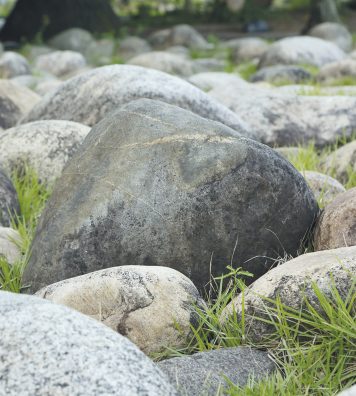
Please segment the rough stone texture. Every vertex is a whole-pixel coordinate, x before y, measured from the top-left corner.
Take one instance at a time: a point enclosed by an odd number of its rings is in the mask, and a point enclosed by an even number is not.
[[[5,227],[0,227],[0,256],[4,256],[9,263],[13,264],[21,258],[21,251],[19,247],[21,244],[21,237],[18,231],[11,228]]]
[[[232,49],[232,59],[234,63],[239,63],[244,62],[251,61],[255,59],[260,59],[270,46],[270,44],[263,39],[251,37],[246,37],[248,38],[243,38],[231,40],[225,43],[227,47]]]
[[[285,94],[275,89],[268,89],[254,86],[254,84],[244,85],[239,85],[230,84],[229,86],[219,87],[210,91],[210,95],[232,110],[251,126],[257,135],[255,139],[272,146],[288,146],[308,143],[314,140],[317,146],[332,144],[340,137],[351,137],[356,128],[356,97],[348,96],[299,96],[291,94]]]
[[[231,84],[235,87],[239,85],[245,86],[249,84],[243,79],[235,74],[228,73],[222,72],[202,72],[204,73],[199,73],[189,77],[188,81],[202,90],[206,92],[218,87],[225,87]]]
[[[0,151],[2,154],[0,158],[0,164],[9,174],[16,167],[20,166],[26,163],[30,165],[36,172],[41,180],[45,180],[51,182],[61,175],[63,167],[67,161],[76,151],[90,130],[90,128],[81,124],[68,121],[46,120],[25,124],[3,131],[0,135]]]
[[[318,73],[317,78],[319,81],[326,82],[347,77],[356,77],[356,59],[345,59],[340,61],[331,63],[321,68],[320,72]]]
[[[192,282],[186,277],[173,269],[165,267],[136,266],[132,265],[110,268],[62,281],[41,289],[36,295],[77,310],[103,323],[128,338],[144,352],[148,354],[163,351],[166,347],[177,348],[186,346],[188,336],[191,332],[191,325],[196,325],[196,318],[194,314],[194,305],[204,307],[204,303]]]
[[[252,132],[248,130],[247,125],[235,114],[203,92],[179,78],[158,71],[130,65],[115,65],[98,68],[70,80],[62,85],[51,95],[46,96],[30,113],[23,122],[27,122],[42,119],[62,119],[74,121],[91,126],[97,123],[112,111],[133,100],[141,98],[149,98],[176,105],[210,119],[219,121],[245,135],[252,136]]]
[[[239,347],[235,348],[227,348],[198,353],[191,356],[186,356],[173,358],[159,362],[158,365],[163,372],[168,376],[172,384],[176,386],[180,395],[199,396],[204,395],[215,396],[221,393],[227,384],[225,377],[233,383],[242,386],[247,384],[249,377],[253,376],[255,380],[260,380],[273,373],[276,369],[275,365],[269,357],[267,352],[247,347]]]
[[[52,80],[45,80],[41,82],[39,82],[35,88],[35,92],[41,96],[43,96],[49,93],[51,93],[55,92],[58,88],[63,82],[64,81],[54,79]]]
[[[27,88],[20,85],[14,82],[5,80],[0,80],[0,127],[5,129],[16,125],[19,120],[32,109],[35,104],[40,101],[40,96]]]
[[[158,70],[171,74],[177,75],[183,77],[187,77],[193,75],[197,70],[197,68],[193,62],[179,55],[173,54],[168,52],[158,51],[152,51],[136,56],[128,61],[127,64],[135,65]]]
[[[339,182],[333,178],[327,175],[318,172],[312,171],[303,171],[302,173],[318,202],[320,206],[324,206],[328,204],[338,195],[346,191],[343,185]]]
[[[266,307],[271,305],[263,297],[275,300],[278,296],[283,304],[298,310],[303,306],[304,295],[316,310],[320,311],[320,304],[311,286],[314,282],[327,296],[331,296],[331,289],[334,284],[342,298],[346,298],[352,284],[353,277],[356,273],[356,246],[349,247],[304,254],[291,260],[271,270],[254,282],[249,288],[245,289],[244,296],[245,318],[245,328],[250,339],[258,342],[262,341],[272,334],[274,330],[272,326],[254,318],[257,317],[266,317]],[[242,294],[240,294],[226,307],[221,317],[222,322],[235,311],[238,320],[241,316],[243,307],[242,300]]]
[[[257,278],[269,268],[274,258],[285,250],[291,254],[295,253],[317,214],[317,205],[301,174],[271,149],[252,140],[236,136],[235,132],[221,124],[207,120],[174,106],[146,99],[132,102],[106,118],[94,127],[65,169],[57,183],[39,224],[33,246],[31,261],[25,271],[24,282],[31,285],[34,290],[60,280],[116,265],[158,265],[174,268],[190,278],[199,289],[210,280],[210,260],[213,275],[223,274],[229,261],[249,269]],[[235,243],[238,238],[238,243],[232,260]],[[249,261],[245,261],[255,256],[263,256]]]
[[[31,74],[30,68],[28,63],[26,59],[21,55],[10,51],[3,54],[0,59],[0,77],[7,79],[22,75],[26,75]]]
[[[118,54],[126,61],[134,57],[151,51],[151,47],[146,40],[143,39],[139,37],[134,36],[130,36],[125,38],[120,42]]]
[[[11,222],[11,216],[14,216],[20,212],[19,206],[18,199],[16,191],[11,181],[0,167],[0,226],[4,226],[6,227],[10,226]]]
[[[112,63],[112,59],[114,52],[115,46],[115,42],[110,39],[101,39],[93,42],[89,44],[85,51],[85,57],[90,64],[95,65],[104,65]]]
[[[64,31],[58,34],[52,38],[49,42],[50,46],[60,50],[69,50],[77,52],[84,54],[90,44],[92,44],[94,40],[90,32],[80,28],[72,28]]]
[[[320,38],[332,42],[346,52],[350,52],[352,48],[352,36],[346,27],[340,24],[331,22],[325,22],[314,27],[307,33],[311,36]]]
[[[6,396],[46,396],[50,395],[73,396],[121,395],[156,396],[174,396],[176,392],[159,369],[140,351],[130,341],[94,320],[72,310],[36,297],[21,295],[0,291],[0,388]]]
[[[316,224],[314,235],[314,250],[323,250],[356,245],[356,187],[355,187],[339,195],[328,205],[325,208],[321,214]]]
[[[356,396],[356,385],[353,386],[343,391],[336,396]]]
[[[84,57],[81,53],[72,51],[56,51],[49,54],[40,56],[37,59],[35,65],[36,68],[41,70],[52,74],[58,77],[62,77],[70,73],[80,69],[86,66],[86,61]]]
[[[319,67],[324,66],[325,64],[344,59],[347,55],[338,47],[333,43],[315,37],[301,36],[295,36],[282,39],[272,44],[262,57],[261,59],[260,66],[262,67],[279,64],[306,64]]]
[[[287,81],[291,83],[301,83],[312,79],[312,75],[307,71],[303,68],[298,66],[280,65],[266,67],[261,69],[250,77],[250,82],[267,81],[273,83],[283,83]]]
[[[352,171],[356,172],[356,140],[355,140],[347,144],[334,151],[325,159],[324,164],[325,168],[330,171],[332,170],[335,171],[335,178],[342,182],[346,184],[348,177],[348,171]]]

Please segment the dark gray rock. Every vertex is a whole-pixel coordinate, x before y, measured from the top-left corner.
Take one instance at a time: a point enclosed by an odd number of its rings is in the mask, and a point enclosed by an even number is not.
[[[271,149],[247,138],[237,137],[233,130],[184,110],[161,102],[144,99],[132,102],[106,118],[94,127],[65,169],[55,188],[38,226],[32,249],[32,257],[24,275],[24,284],[31,284],[31,291],[63,279],[117,265],[159,265],[174,268],[190,278],[199,289],[210,280],[210,262],[212,259],[212,275],[221,275],[231,260],[237,238],[238,242],[232,263],[249,269],[257,277],[266,272],[275,257],[285,252],[295,254],[317,213],[317,205],[301,174]]]
[[[188,356],[179,357],[166,360],[159,362],[158,365],[163,372],[168,376],[172,384],[176,386],[180,395],[185,396],[203,396],[207,395],[215,396],[219,394],[227,384],[225,377],[233,383],[242,386],[246,385],[249,379],[253,377],[257,381],[262,379],[271,374],[276,370],[276,366],[269,357],[267,352],[247,347],[232,348],[220,349],[207,352],[203,352]]]
[[[21,295],[0,291],[0,389],[1,394],[9,396],[46,396],[50,395],[73,396],[115,395],[120,396],[172,396],[177,394],[161,371],[141,352],[130,341],[94,320],[65,307],[57,305],[36,297]]]
[[[266,67],[261,69],[250,77],[250,81],[252,82],[267,81],[273,83],[282,83],[286,82],[295,83],[301,83],[312,79],[312,75],[308,71],[303,68],[298,66],[280,65]]]
[[[11,222],[11,217],[14,216],[20,212],[18,199],[16,191],[11,181],[4,172],[0,167],[0,226],[10,226]]]
[[[308,35],[326,40],[332,42],[339,47],[344,51],[347,52],[351,51],[353,39],[351,34],[345,26],[338,23],[329,22],[325,22],[315,26],[309,31]]]
[[[241,122],[238,116],[197,88],[177,77],[158,71],[130,65],[114,65],[102,67],[73,78],[59,87],[54,93],[45,97],[25,118],[23,122],[35,121],[42,119],[55,119],[75,121],[90,126],[94,125],[107,115],[108,113],[133,100],[141,98],[147,98],[160,100],[164,102],[176,105],[210,119],[224,123],[239,132],[248,136],[252,135],[245,123]]]

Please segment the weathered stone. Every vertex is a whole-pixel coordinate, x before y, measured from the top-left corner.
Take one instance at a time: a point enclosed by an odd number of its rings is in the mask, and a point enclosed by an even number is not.
[[[321,68],[317,76],[317,80],[324,82],[329,82],[336,79],[341,79],[345,77],[351,77],[356,78],[356,59],[347,58],[343,60],[336,62],[331,63]]]
[[[94,40],[90,32],[80,28],[70,28],[58,34],[52,38],[49,42],[50,46],[60,50],[68,50],[78,52],[85,54],[85,52],[89,46]]]
[[[356,187],[355,187],[339,195],[328,205],[325,208],[321,214],[317,222],[314,234],[314,250],[323,250],[356,245]]]
[[[348,172],[352,171],[356,172],[356,139],[329,154],[327,158],[325,159],[323,164],[326,170],[330,172],[335,172],[335,177],[340,181],[346,183],[348,179]]]
[[[14,82],[6,80],[0,80],[0,127],[5,129],[16,125],[20,119],[32,109],[36,103],[40,101],[40,96],[27,88],[20,85]]]
[[[325,22],[314,27],[309,31],[308,35],[326,40],[332,42],[343,50],[343,51],[347,52],[351,51],[352,47],[352,36],[346,27],[340,24],[331,22]]]
[[[194,285],[188,278],[176,271],[167,267],[147,266],[136,266],[132,265],[105,269],[59,282],[46,287],[40,290],[36,294],[53,302],[65,305],[81,312],[101,322],[130,339],[135,344],[146,354],[150,354],[163,351],[166,347],[175,348],[184,347],[191,332],[191,325],[196,325],[194,306],[204,307],[204,303]]]
[[[10,51],[3,54],[0,59],[0,77],[7,79],[22,75],[27,75],[31,73],[29,65],[26,59],[21,55]]]
[[[243,38],[231,40],[223,44],[232,49],[232,59],[234,63],[238,63],[250,61],[257,59],[260,59],[270,46],[270,44],[264,40],[259,38],[251,37],[246,37],[248,38]]]
[[[190,76],[196,72],[197,68],[193,62],[181,56],[173,54],[168,52],[158,51],[152,51],[136,56],[128,61],[127,63],[133,65],[159,70],[166,73],[171,74],[177,75],[182,77],[186,77]]]
[[[196,59],[192,62],[196,71],[203,72],[222,72],[225,70],[226,64],[225,60],[220,59],[208,58],[199,58],[201,59]]]
[[[227,348],[198,353],[190,356],[185,356],[168,359],[158,363],[159,367],[168,377],[173,385],[175,385],[180,395],[199,396],[204,395],[211,396],[215,396],[221,393],[226,386],[228,386],[228,381],[240,386],[245,386],[252,376],[256,381],[260,380],[273,373],[277,368],[266,352],[246,347],[237,347],[235,348]]]
[[[315,37],[301,36],[297,36],[295,37],[288,37],[273,43],[261,58],[260,66],[262,67],[279,64],[306,64],[319,67],[323,66],[326,64],[344,59],[347,55],[338,47],[333,43]]]
[[[84,57],[81,53],[72,51],[56,51],[49,54],[40,56],[37,59],[35,65],[36,68],[46,72],[50,73],[55,76],[61,77],[85,67],[86,65],[86,61]]]
[[[206,92],[218,87],[225,87],[232,83],[236,87],[240,85],[244,86],[249,84],[247,82],[236,74],[227,73],[221,72],[202,72],[204,73],[199,73],[189,77],[188,81],[202,90]]]
[[[20,212],[18,199],[16,191],[11,181],[8,177],[4,172],[4,171],[0,169],[0,226],[4,226],[6,227],[10,226],[11,222],[11,218],[16,216]]]
[[[112,63],[112,58],[114,53],[115,45],[114,41],[111,39],[102,39],[93,42],[89,44],[85,51],[85,57],[89,63],[93,65],[100,66]]]
[[[148,40],[150,44],[153,48],[158,49],[165,49],[168,47],[174,46],[176,44],[172,44],[168,41],[170,41],[171,29],[163,29],[152,33],[148,38]]]
[[[299,96],[280,92],[276,89],[256,88],[253,83],[245,86],[231,84],[225,87],[220,86],[208,92],[211,96],[232,110],[251,126],[257,135],[256,139],[271,146],[289,146],[308,143],[313,140],[317,146],[323,146],[334,143],[341,137],[351,137],[356,127],[356,97],[350,96]]]
[[[346,389],[340,393],[339,392],[337,396],[356,396],[356,385],[355,385],[351,387],[347,389]]]
[[[266,308],[274,306],[267,299],[275,300],[278,296],[283,304],[298,310],[302,307],[305,296],[315,309],[322,310],[313,288],[313,282],[317,285],[325,295],[330,296],[334,285],[343,299],[347,296],[353,281],[351,274],[356,275],[356,246],[304,254],[274,268],[258,279],[241,294],[236,297],[224,310],[220,320],[224,321],[235,312],[237,319],[241,318],[243,307],[245,315],[245,327],[247,337],[256,342],[260,342],[267,339],[275,330],[273,326],[255,318],[267,318]]]
[[[320,206],[323,207],[331,202],[338,195],[346,191],[343,185],[339,182],[333,178],[327,175],[318,172],[312,171],[303,171],[302,173],[312,191]]]
[[[25,124],[3,131],[0,135],[0,151],[2,154],[0,158],[0,165],[9,173],[17,167],[27,164],[35,170],[40,179],[49,182],[53,182],[56,178],[60,176],[63,168],[68,159],[74,154],[90,130],[90,128],[84,125],[75,122],[55,120],[46,120]]]
[[[18,261],[21,257],[21,251],[20,247],[22,241],[19,232],[11,228],[5,227],[0,227],[0,257],[3,256],[11,265]]]
[[[130,65],[115,65],[98,68],[74,78],[63,84],[52,94],[45,97],[22,122],[27,122],[42,119],[62,119],[74,121],[91,126],[97,123],[112,111],[133,100],[146,97],[176,105],[213,120],[219,121],[248,136],[254,136],[245,123],[235,114],[203,92],[179,78],[158,71]]]
[[[41,82],[38,83],[35,88],[35,92],[41,96],[43,96],[49,93],[51,93],[55,92],[58,88],[63,82],[63,81],[55,79],[51,79],[53,80],[45,80]]]
[[[143,39],[139,37],[133,36],[129,36],[122,40],[120,43],[118,52],[120,57],[127,61],[128,60],[134,57],[151,51],[151,47],[146,40]]]
[[[24,280],[34,290],[60,280],[116,265],[156,265],[174,268],[190,278],[200,290],[210,279],[210,260],[212,275],[221,275],[230,261],[246,268],[258,277],[269,268],[275,257],[285,251],[294,255],[318,211],[313,195],[300,173],[271,149],[252,140],[236,136],[235,131],[221,124],[210,121],[175,106],[145,99],[132,102],[108,116],[93,128],[74,157],[70,160],[56,186],[40,221],[32,248],[32,257],[25,271]],[[232,260],[236,239],[238,244]]]
[[[45,396],[50,395],[73,396],[115,395],[162,396],[172,396],[177,394],[162,372],[140,351],[130,341],[98,322],[66,307],[51,303],[37,297],[21,295],[0,291],[0,390],[8,396]]]
[[[174,54],[186,57],[187,58],[191,57],[190,56],[190,52],[188,48],[180,45],[174,45],[176,46],[172,46],[165,49],[166,52],[174,53]]]
[[[312,79],[312,75],[306,70],[302,67],[296,66],[280,65],[266,67],[261,69],[250,77],[250,82],[266,81],[277,84],[280,83],[290,82],[291,83],[301,83]]]

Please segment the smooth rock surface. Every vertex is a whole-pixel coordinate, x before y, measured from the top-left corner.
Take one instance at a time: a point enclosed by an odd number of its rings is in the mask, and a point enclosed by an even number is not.
[[[48,286],[35,293],[39,296],[56,303],[65,305],[102,322],[113,330],[127,337],[145,353],[150,354],[163,351],[166,347],[175,348],[184,347],[191,332],[191,325],[196,325],[196,317],[193,306],[204,307],[204,303],[192,282],[186,277],[173,269],[165,267],[137,266],[132,265],[110,268],[69,279]]]
[[[92,44],[94,40],[90,32],[80,28],[70,28],[56,35],[49,40],[49,45],[60,50],[67,50],[79,52],[84,54],[90,44]]]
[[[95,396],[99,395],[134,396],[172,396],[177,394],[162,372],[140,351],[130,341],[94,320],[70,309],[36,297],[21,295],[0,291],[0,388],[6,396],[46,396],[50,395],[73,396]]]
[[[115,265],[158,265],[174,268],[190,278],[200,290],[210,279],[210,261],[212,261],[212,275],[221,275],[230,261],[245,267],[258,277],[268,269],[272,261],[261,257],[245,262],[255,256],[274,257],[285,250],[291,254],[295,253],[317,214],[317,205],[301,174],[271,149],[252,140],[236,136],[234,131],[221,124],[207,120],[175,106],[145,99],[132,102],[107,117],[93,128],[58,180],[52,195],[38,225],[30,262],[25,271],[24,282],[31,285],[33,290],[64,279]],[[237,238],[239,243],[231,260]]]
[[[292,64],[296,65],[301,64],[306,64],[319,67],[323,66],[326,64],[344,59],[347,55],[338,47],[333,43],[315,37],[301,36],[295,36],[282,39],[273,43],[261,58],[260,66],[262,67],[280,64]]]
[[[19,54],[14,52],[8,51],[3,54],[0,58],[0,78],[4,78],[7,79],[22,75],[26,75],[31,74],[30,67],[25,57]]]
[[[141,98],[149,98],[176,105],[207,118],[221,122],[241,133],[248,136],[253,136],[247,125],[235,114],[200,90],[179,78],[157,71],[131,65],[115,65],[98,68],[70,80],[62,85],[52,94],[45,97],[28,115],[22,122],[36,121],[42,119],[61,119],[75,121],[86,125],[93,126],[106,116],[110,112],[133,100]]]
[[[11,217],[15,217],[20,211],[17,193],[10,178],[6,175],[2,169],[0,169],[0,226],[4,226],[6,227],[10,226],[11,222]]]
[[[355,385],[351,387],[347,389],[346,389],[340,393],[339,392],[337,396],[356,396],[356,385]]]
[[[350,52],[352,48],[352,42],[353,42],[351,34],[346,27],[340,24],[331,22],[324,22],[314,27],[309,31],[308,35],[326,40],[332,42],[346,52]]]
[[[159,368],[170,378],[172,384],[176,386],[180,395],[199,396],[204,395],[215,396],[221,393],[227,384],[225,377],[233,383],[242,386],[247,384],[249,377],[253,377],[258,381],[273,373],[276,367],[266,352],[246,347],[238,347],[234,348],[227,348],[198,353],[190,356],[185,356],[168,359],[158,363]]]
[[[3,131],[0,135],[0,151],[2,154],[0,158],[0,164],[9,174],[15,168],[27,164],[35,170],[40,179],[48,182],[52,182],[61,175],[63,169],[65,164],[73,155],[91,129],[84,125],[70,121],[52,120],[44,120],[20,125],[16,127]]]
[[[22,240],[19,232],[11,228],[5,227],[0,227],[0,256],[4,256],[7,261],[11,264],[13,264],[21,258],[21,252],[20,248]]]
[[[314,235],[314,250],[323,250],[356,245],[356,187],[355,187],[339,195],[328,205],[325,208],[321,214],[316,224]]]
[[[255,318],[257,317],[266,317],[266,309],[270,304],[265,298],[274,299],[278,296],[283,304],[298,310],[303,306],[304,295],[316,310],[320,311],[320,304],[312,287],[312,283],[316,283],[323,293],[330,297],[333,282],[342,298],[346,297],[352,284],[352,278],[356,273],[356,246],[349,247],[304,254],[287,262],[271,270],[257,280],[245,290],[244,295],[240,294],[227,306],[223,312],[221,319],[223,321],[235,311],[237,318],[241,318],[243,306],[245,307],[245,329],[247,329],[247,335],[251,340],[259,342],[267,339],[274,331],[274,327]],[[241,304],[244,297],[244,305]]]
[[[288,82],[298,84],[312,79],[311,74],[303,68],[298,66],[280,65],[266,67],[261,69],[250,77],[250,81],[252,82],[267,81],[275,84]]]

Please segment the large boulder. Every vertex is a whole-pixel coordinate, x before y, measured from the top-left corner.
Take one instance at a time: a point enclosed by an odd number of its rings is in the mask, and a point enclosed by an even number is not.
[[[189,356],[176,357],[159,362],[158,365],[176,387],[180,395],[199,396],[203,395],[210,396],[220,395],[223,389],[229,385],[229,382],[241,386],[245,386],[252,377],[257,381],[262,379],[271,374],[276,370],[276,366],[269,357],[267,352],[247,347],[237,347],[235,348],[226,348],[199,353]]]
[[[321,250],[332,249],[340,247],[356,245],[356,187],[355,187],[339,195],[328,205],[325,208],[321,214],[316,224],[314,235],[314,250]]]
[[[36,103],[40,101],[40,96],[29,89],[11,81],[5,80],[0,80],[0,127],[5,129],[16,125],[22,117],[32,109]]]
[[[200,90],[179,78],[158,71],[130,65],[115,65],[98,68],[71,79],[62,85],[52,94],[45,97],[25,118],[23,122],[35,121],[42,119],[58,119],[75,121],[90,126],[95,125],[109,113],[121,106],[135,99],[144,98],[156,99],[168,103],[173,104],[198,114],[204,117],[221,122],[243,134],[250,135],[251,131],[247,131],[248,127],[242,122],[238,116]]]
[[[308,35],[326,40],[332,42],[339,47],[344,51],[347,52],[351,51],[352,47],[353,40],[351,34],[346,27],[338,23],[330,22],[325,22],[320,24],[313,27],[308,33]]]
[[[80,28],[70,28],[56,35],[49,40],[49,45],[57,49],[62,50],[67,50],[79,52],[85,54],[87,49],[94,41],[93,37],[90,32]]]
[[[39,56],[36,61],[35,65],[37,69],[50,73],[55,76],[61,77],[85,67],[86,65],[86,61],[84,57],[81,53],[72,51],[55,51],[48,54]]]
[[[268,309],[276,307],[268,300],[274,300],[278,297],[282,304],[299,311],[304,305],[305,297],[317,311],[321,312],[321,306],[313,287],[314,282],[326,296],[331,297],[334,285],[342,298],[346,298],[350,290],[356,270],[356,246],[349,247],[304,254],[278,266],[267,273],[257,280],[234,299],[224,310],[221,317],[221,321],[226,321],[228,317],[236,316],[237,320],[241,319],[243,312],[245,317],[246,336],[257,343],[269,338],[275,331],[274,326],[260,320],[268,318]]]
[[[222,274],[230,262],[243,266],[258,277],[269,269],[274,259],[286,252],[294,255],[317,214],[317,205],[301,174],[271,149],[247,138],[237,137],[233,130],[219,123],[204,119],[183,109],[156,101],[144,99],[132,102],[107,117],[93,128],[58,180],[38,226],[32,249],[32,256],[24,274],[24,282],[34,290],[60,280],[109,267],[121,265],[158,265],[174,268],[190,278],[200,290],[210,279],[210,263],[213,276]]]
[[[29,65],[25,57],[17,53],[9,51],[3,54],[0,59],[0,78],[4,78],[7,79],[22,75],[27,75],[31,73]]]
[[[290,146],[307,143],[313,140],[318,147],[334,143],[341,137],[351,137],[356,127],[356,97],[349,96],[301,96],[280,92],[276,89],[267,89],[252,85],[231,84],[227,87],[220,86],[208,92],[210,95],[232,110],[251,126],[257,135],[257,140],[272,146]]]
[[[191,332],[191,326],[196,325],[197,316],[193,314],[196,306],[204,307],[204,303],[194,285],[188,278],[171,268],[152,266],[137,266],[133,265],[109,268],[59,282],[46,287],[35,293],[39,296],[57,303],[65,305],[102,322],[109,327],[127,337],[145,353],[150,354],[164,351],[166,347],[175,348],[184,347]]]
[[[36,297],[21,295],[0,291],[0,388],[7,396],[42,396],[53,395],[70,396],[74,395],[83,396],[105,395],[170,396],[176,395],[174,388],[170,385],[162,372],[137,348],[130,341],[94,320],[63,306],[57,305]]]
[[[0,255],[6,259],[8,263],[13,264],[21,259],[21,251],[20,246],[21,248],[22,241],[21,237],[18,231],[8,227],[0,227]]]
[[[325,64],[344,59],[347,55],[338,47],[333,43],[315,37],[301,36],[295,36],[282,39],[273,43],[261,58],[260,66],[262,67],[280,64],[306,64],[319,67],[324,66]]]
[[[2,169],[0,169],[0,226],[4,226],[6,227],[10,226],[12,218],[16,219],[16,215],[19,214],[20,210],[17,193],[14,187],[12,182]]]
[[[53,181],[60,176],[63,168],[68,159],[74,154],[90,130],[90,128],[84,125],[70,121],[52,120],[46,120],[25,124],[3,131],[0,135],[0,151],[2,154],[0,158],[0,164],[9,174],[15,168],[28,164],[31,168],[35,170],[40,179],[49,182]]]

